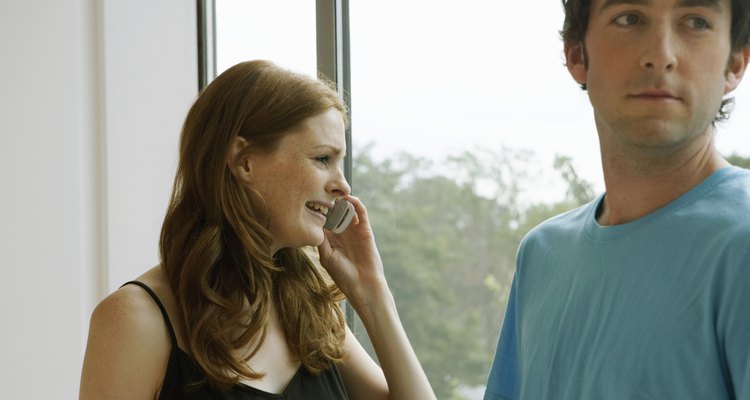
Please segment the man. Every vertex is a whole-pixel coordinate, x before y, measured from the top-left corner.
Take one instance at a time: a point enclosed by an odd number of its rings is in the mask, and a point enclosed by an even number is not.
[[[507,399],[750,399],[750,171],[730,166],[714,148],[715,122],[727,116],[729,101],[723,97],[737,87],[749,63],[749,0],[563,0],[566,16],[562,33],[568,72],[589,93],[599,137],[606,192],[590,204],[546,221],[527,235],[518,251],[517,268],[495,359],[484,400]]]

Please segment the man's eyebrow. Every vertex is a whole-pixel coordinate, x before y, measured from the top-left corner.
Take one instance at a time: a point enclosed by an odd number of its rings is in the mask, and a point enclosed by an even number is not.
[[[715,9],[717,11],[721,12],[722,8],[719,0],[682,0],[677,3],[676,8],[703,7],[707,7]],[[622,4],[641,5],[645,6],[650,4],[650,0],[606,0],[600,10],[603,10],[613,6]]]
[[[723,11],[721,4],[719,0],[681,0],[676,6],[680,8],[697,7],[705,7],[712,8],[719,12]]]
[[[649,5],[650,1],[648,0],[606,0],[602,6],[601,5],[600,11],[616,5],[624,4],[639,5]],[[685,1],[690,1],[688,0],[682,0]]]

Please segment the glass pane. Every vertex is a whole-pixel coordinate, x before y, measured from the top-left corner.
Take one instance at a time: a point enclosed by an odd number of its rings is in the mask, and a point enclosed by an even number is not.
[[[737,90],[728,96],[735,98],[735,106],[732,112],[729,120],[719,125],[717,131],[717,138],[716,143],[719,150],[723,155],[728,156],[735,155],[739,157],[748,159],[748,164],[742,166],[750,168],[750,74],[746,73],[744,79]]]
[[[353,191],[366,202],[389,280],[406,330],[440,399],[481,399],[504,313],[517,245],[524,234],[541,220],[585,202],[603,189],[596,132],[586,94],[577,87],[565,69],[558,32],[563,16],[559,3],[471,1],[460,2],[379,0],[350,2],[354,161]],[[218,73],[241,60],[264,58],[315,77],[315,1],[216,0]],[[750,164],[750,82],[746,81],[735,94],[738,100],[730,121],[720,126],[716,145],[724,155],[736,154]],[[360,325],[356,331],[366,348],[369,342]]]
[[[519,241],[529,229],[548,217],[588,201],[603,190],[598,144],[592,111],[586,93],[579,89],[565,68],[559,31],[564,16],[559,3],[468,0],[460,2],[383,0],[375,2],[351,1],[352,131],[354,153],[353,190],[367,205],[388,278],[405,327],[439,399],[481,399],[502,322]],[[750,81],[740,91],[732,120],[720,129],[718,141],[721,151],[750,157]],[[360,340],[367,342],[363,329],[359,329]]]
[[[315,1],[304,0],[272,1],[263,0],[215,0],[216,8],[216,31],[217,75],[233,65],[243,61],[258,59],[267,59],[281,66],[313,77],[317,76]]]

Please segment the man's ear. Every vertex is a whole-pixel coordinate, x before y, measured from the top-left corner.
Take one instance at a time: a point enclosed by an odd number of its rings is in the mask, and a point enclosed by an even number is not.
[[[252,169],[248,151],[250,144],[244,137],[238,135],[234,138],[232,140],[227,153],[227,166],[232,174],[239,180],[247,182],[250,178]]]
[[[736,89],[742,79],[744,74],[747,69],[750,58],[750,45],[746,45],[739,51],[731,55],[727,68],[726,81],[724,93],[727,94]]]
[[[566,66],[573,79],[581,85],[585,85],[587,80],[586,74],[587,72],[587,63],[585,57],[586,56],[583,42],[572,43],[565,41],[564,46],[564,50],[566,61]]]

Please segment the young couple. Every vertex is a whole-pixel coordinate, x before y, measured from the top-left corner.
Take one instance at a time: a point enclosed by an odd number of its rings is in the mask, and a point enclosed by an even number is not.
[[[724,98],[740,83],[750,57],[750,0],[564,0],[565,20],[562,32],[567,69],[590,97],[598,133],[606,191],[592,203],[542,223],[525,238],[518,253],[516,274],[485,399],[750,399],[750,237],[750,173],[729,165],[714,148],[715,123],[728,115],[730,100]],[[93,312],[81,383],[80,399],[434,399],[434,395],[399,321],[364,205],[352,195],[341,169],[345,148],[346,110],[336,92],[320,81],[290,72],[263,60],[238,64],[217,77],[200,95],[186,117],[180,143],[180,159],[172,196],[160,237],[160,264],[106,297]],[[378,356],[379,367],[367,354],[347,326],[337,302],[346,297],[361,318]],[[339,197],[352,203],[356,214],[350,227],[337,235],[323,228],[327,213]],[[317,246],[322,272],[301,248]]]

